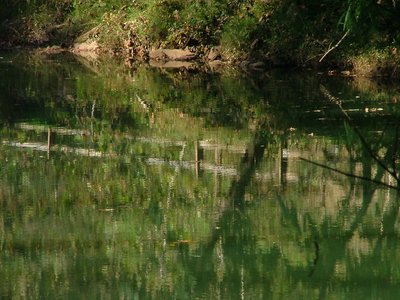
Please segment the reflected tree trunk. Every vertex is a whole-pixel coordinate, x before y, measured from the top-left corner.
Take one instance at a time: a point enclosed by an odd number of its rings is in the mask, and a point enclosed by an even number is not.
[[[281,188],[285,188],[287,181],[288,158],[288,137],[285,135],[284,135],[281,140],[280,167],[280,185],[283,187]]]
[[[50,159],[51,142],[51,129],[49,126],[48,130],[47,139],[47,158]]]
[[[248,147],[246,151],[241,160],[239,168],[239,176],[232,182],[229,194],[230,199],[232,199],[234,207],[242,207],[244,203],[244,199],[245,191],[253,176],[258,166],[261,162],[263,157],[267,141],[265,134],[266,127],[261,125],[256,133],[252,143]]]
[[[197,178],[200,174],[201,176],[201,162],[203,161],[204,157],[204,149],[200,147],[200,143],[198,139],[194,142],[195,154],[195,173]]]

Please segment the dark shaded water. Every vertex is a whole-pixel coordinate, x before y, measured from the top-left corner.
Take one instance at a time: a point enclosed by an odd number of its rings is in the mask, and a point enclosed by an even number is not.
[[[303,160],[307,159],[341,171],[395,186],[397,173],[399,94],[395,88],[388,88],[355,78],[338,78],[281,71],[252,77],[233,73],[201,74],[186,71],[160,70],[143,66],[134,71],[112,63],[79,61],[71,56],[43,57],[32,55],[2,53],[0,64],[0,298],[81,299],[318,299],[396,298],[400,291],[399,201],[396,190],[370,181],[352,178]],[[386,171],[371,156],[371,152],[378,156]],[[347,113],[353,122],[345,122]]]

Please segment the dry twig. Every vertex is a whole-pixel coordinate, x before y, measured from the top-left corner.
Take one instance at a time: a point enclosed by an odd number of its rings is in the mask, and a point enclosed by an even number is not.
[[[342,37],[333,47],[329,47],[329,48],[325,53],[320,59],[319,62],[322,62],[325,57],[332,51],[337,48],[340,44],[350,32],[350,30],[347,30],[345,34]]]

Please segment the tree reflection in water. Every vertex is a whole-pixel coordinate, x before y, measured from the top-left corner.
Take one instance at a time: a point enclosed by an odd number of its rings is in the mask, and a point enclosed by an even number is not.
[[[381,100],[374,100],[374,94],[355,90],[353,83],[337,78],[319,78],[307,74],[271,73],[268,77],[250,78],[235,74],[188,74],[140,67],[134,75],[115,64],[81,64],[69,57],[38,58],[23,55],[13,58],[14,63],[0,63],[0,101],[7,109],[1,113],[0,229],[0,298],[162,298],[317,298],[382,298],[394,296],[398,285],[398,204],[397,191],[373,183],[346,177],[299,159],[304,158],[336,169],[391,185],[391,179],[371,156],[331,102],[321,97],[319,86],[321,80],[333,93],[341,91],[342,104],[383,161],[393,165],[398,135],[395,124],[397,107],[392,94],[380,94]],[[354,93],[362,94],[363,102],[354,101]],[[366,112],[366,106],[383,108]]]

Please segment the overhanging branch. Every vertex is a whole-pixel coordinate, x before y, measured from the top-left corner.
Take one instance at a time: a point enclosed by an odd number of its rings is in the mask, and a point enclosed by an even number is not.
[[[319,62],[322,62],[327,55],[332,51],[338,47],[345,38],[350,32],[350,30],[347,30],[340,40],[332,47],[330,47],[320,59]]]

